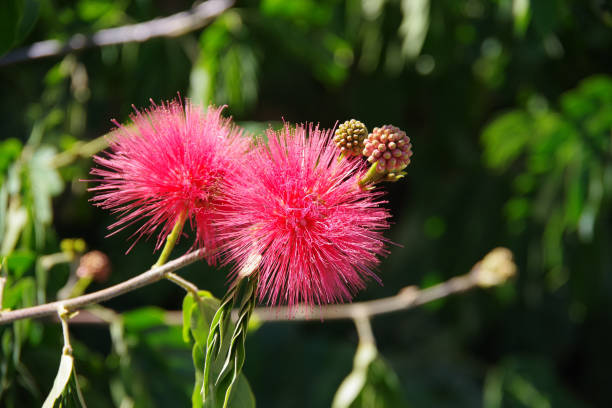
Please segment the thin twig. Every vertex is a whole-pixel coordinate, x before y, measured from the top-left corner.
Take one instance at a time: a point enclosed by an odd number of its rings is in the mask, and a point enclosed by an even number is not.
[[[200,249],[187,254],[167,263],[162,266],[153,268],[133,278],[118,284],[102,290],[74,298],[16,310],[0,312],[0,324],[5,324],[16,320],[46,316],[56,313],[58,307],[62,305],[69,311],[77,310],[87,305],[100,303],[120,295],[161,280],[167,273],[172,272],[192,263],[204,257],[204,249]]]
[[[213,18],[219,15],[232,6],[235,0],[208,0],[190,10],[177,13],[169,16],[135,24],[101,30],[90,36],[79,34],[74,35],[66,43],[56,40],[48,40],[35,43],[27,47],[21,48],[9,53],[0,59],[0,67],[24,61],[46,57],[64,55],[71,52],[89,48],[133,42],[144,42],[150,39],[160,37],[177,37],[198,29],[204,26]]]

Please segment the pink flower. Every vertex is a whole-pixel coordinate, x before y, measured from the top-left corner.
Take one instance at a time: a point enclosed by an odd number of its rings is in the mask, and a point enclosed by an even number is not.
[[[133,245],[143,235],[147,237],[158,231],[156,249],[160,248],[177,221],[183,216],[188,219],[196,235],[196,245],[206,247],[209,262],[215,262],[215,250],[219,243],[212,221],[218,217],[218,205],[227,189],[227,176],[237,169],[249,144],[234,127],[229,119],[224,119],[221,115],[222,108],[209,107],[207,112],[189,102],[172,101],[158,106],[153,103],[149,109],[142,111],[136,110],[132,118],[133,124],[122,126],[115,122],[119,128],[110,139],[110,152],[103,156],[95,156],[93,160],[103,168],[93,168],[91,174],[98,177],[99,186],[89,189],[97,193],[91,200],[98,206],[118,214],[119,221],[109,226],[112,235],[135,223],[144,221],[132,236],[136,238]]]
[[[236,262],[233,274],[238,275],[243,268],[249,269],[255,260],[259,260],[259,277],[258,298],[270,304],[287,303],[291,306],[303,301],[311,305],[348,301],[371,278],[378,279],[372,270],[379,264],[378,256],[386,253],[382,231],[388,228],[389,212],[382,207],[381,191],[362,191],[355,182],[366,170],[361,160],[338,160],[337,150],[332,141],[332,131],[300,126],[294,129],[287,125],[280,132],[268,131],[268,144],[261,142],[249,154],[246,171],[235,177],[233,188],[225,197],[226,206],[224,216],[217,224],[224,243],[225,262]]]

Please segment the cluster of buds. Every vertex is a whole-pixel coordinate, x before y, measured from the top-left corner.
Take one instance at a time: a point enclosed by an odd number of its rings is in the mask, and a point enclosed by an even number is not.
[[[354,119],[351,119],[340,125],[337,129],[334,136],[334,141],[341,152],[342,156],[352,155],[353,156],[357,156],[361,155],[365,140],[368,134],[366,126],[361,122]]]
[[[376,163],[376,171],[380,173],[401,171],[410,163],[410,159],[412,155],[412,147],[410,139],[405,132],[391,125],[385,125],[379,128],[377,126],[369,135],[364,145],[363,154],[371,164]]]
[[[60,248],[62,252],[67,255],[70,259],[74,259],[76,255],[82,254],[88,248],[84,240],[80,238],[69,238],[63,239],[60,243]]]
[[[362,188],[380,181],[397,181],[406,174],[402,170],[409,164],[413,153],[411,141],[404,131],[392,125],[385,125],[381,127],[375,127],[372,132],[367,135],[367,130],[364,124],[352,118],[340,125],[335,134],[334,141],[340,150],[342,158],[348,155],[362,155],[366,157],[371,166],[366,175],[358,181]]]

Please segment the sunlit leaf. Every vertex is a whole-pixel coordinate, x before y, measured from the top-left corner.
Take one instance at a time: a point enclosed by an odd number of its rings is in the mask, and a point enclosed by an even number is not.
[[[253,44],[249,41],[250,36],[240,14],[233,11],[225,14],[204,30],[200,38],[200,57],[193,67],[190,78],[190,87],[189,94],[192,99],[203,103],[228,104],[233,110],[240,111],[250,106],[256,100],[258,91],[257,78],[258,64]]]
[[[35,253],[29,250],[17,250],[8,255],[6,259],[6,265],[9,271],[12,275],[16,279],[20,278],[33,264],[35,259]]]
[[[212,296],[210,292],[200,291],[200,302],[194,300],[191,294],[187,294],[183,303],[183,323],[188,325],[188,336],[194,340],[192,354],[195,370],[195,382],[192,397],[192,407],[206,407],[217,408],[223,406],[224,395],[215,395],[204,404],[201,395],[205,362],[205,353],[209,327],[219,306],[219,301]],[[228,407],[233,408],[246,408],[255,407],[255,400],[246,378],[241,373],[237,379],[230,396]],[[211,371],[211,377],[216,378],[222,370],[223,360],[215,362]],[[226,341],[224,347],[226,354],[230,342]],[[232,332],[233,325],[227,329]],[[185,325],[182,332],[185,334]]]
[[[54,148],[50,147],[40,147],[33,155],[28,167],[28,172],[30,187],[29,191],[33,200],[33,206],[35,221],[44,227],[50,224],[52,220],[52,198],[62,192],[63,188],[63,182],[57,170],[51,166],[51,162],[56,152]]]
[[[2,299],[2,308],[13,309],[19,306],[30,306],[35,298],[35,283],[31,276],[17,280],[16,282],[7,281],[7,284],[4,289],[4,295]]]
[[[486,127],[482,135],[482,139],[485,145],[484,158],[487,165],[491,167],[504,169],[515,159],[520,155],[532,134],[531,121],[529,117],[523,112],[516,111],[507,113],[499,117]]]
[[[67,407],[65,408],[79,407],[86,408],[85,404],[79,388],[78,382],[74,368],[74,360],[72,356],[63,352],[60,362],[58,372],[51,390],[43,404],[43,408],[52,408],[56,407],[60,408]]]
[[[403,17],[402,22],[399,28],[399,33],[402,39],[402,52],[405,58],[412,59],[419,55],[425,41],[429,25],[429,16],[430,0],[402,0],[401,6]]]
[[[261,2],[260,8],[263,14],[279,18],[289,18],[299,22],[306,22],[310,24],[320,24],[318,25],[328,24],[333,15],[333,3],[326,1],[302,0],[294,0],[289,2],[282,0],[265,0]]]
[[[3,181],[5,174],[8,170],[10,166],[19,156],[21,152],[22,148],[22,143],[17,139],[13,138],[9,138],[0,143],[0,181]]]
[[[344,380],[337,391],[334,397],[332,408],[384,408],[407,407],[402,394],[399,380],[396,375],[379,354],[374,344],[368,343],[363,343],[358,346],[354,360],[353,371]]]
[[[72,356],[67,354],[62,354],[57,375],[54,381],[53,386],[49,394],[43,404],[43,408],[53,408],[58,400],[64,392],[65,389],[72,374],[74,365],[74,360]]]
[[[512,12],[514,20],[514,30],[517,35],[523,36],[525,33],[529,24],[531,14],[530,11],[530,0],[513,0],[512,5]]]

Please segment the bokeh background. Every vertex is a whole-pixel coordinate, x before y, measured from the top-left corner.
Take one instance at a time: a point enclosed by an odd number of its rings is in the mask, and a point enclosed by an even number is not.
[[[154,262],[153,241],[141,241],[127,254],[129,231],[105,239],[112,216],[90,205],[85,183],[92,160],[70,156],[80,145],[112,130],[111,118],[126,122],[132,109],[181,95],[203,103],[227,104],[226,113],[254,133],[283,121],[320,123],[324,128],[354,117],[370,127],[391,123],[405,130],[412,139],[415,153],[405,180],[385,186],[395,222],[387,237],[397,244],[379,268],[384,285],[371,284],[356,301],[393,295],[408,284],[426,287],[464,273],[495,246],[506,246],[514,252],[519,276],[511,283],[489,290],[476,290],[405,312],[375,318],[372,323],[383,364],[361,407],[612,407],[609,385],[612,360],[612,267],[610,203],[612,196],[612,3],[604,0],[476,0],[454,1],[406,0],[240,0],[206,26],[182,36],[93,48],[80,52],[0,66],[0,234],[6,246],[11,222],[10,198],[17,195],[28,217],[10,258],[3,306],[13,308],[55,298],[71,272],[69,263],[40,272],[40,256],[61,252],[61,239],[82,237],[90,248],[106,252],[114,265],[109,281],[90,285],[92,291],[136,275]],[[89,407],[168,407],[189,406],[194,377],[190,346],[182,341],[180,326],[165,325],[163,310],[180,310],[183,294],[178,287],[162,282],[108,302],[106,306],[125,313],[121,324],[72,324],[79,378]],[[266,323],[249,334],[245,370],[259,407],[329,407],[341,382],[350,372],[358,338],[352,322]],[[0,16],[0,54],[49,38],[64,41],[76,33],[92,34],[101,29],[144,21],[190,9],[189,1],[145,0],[3,0]],[[40,320],[1,327],[0,407],[38,407],[52,385],[62,347],[59,324]],[[200,263],[190,266],[183,275],[221,298],[225,290],[225,272]],[[49,158],[67,150],[69,160],[58,169],[49,165]],[[176,254],[189,250],[189,239],[184,239]]]

